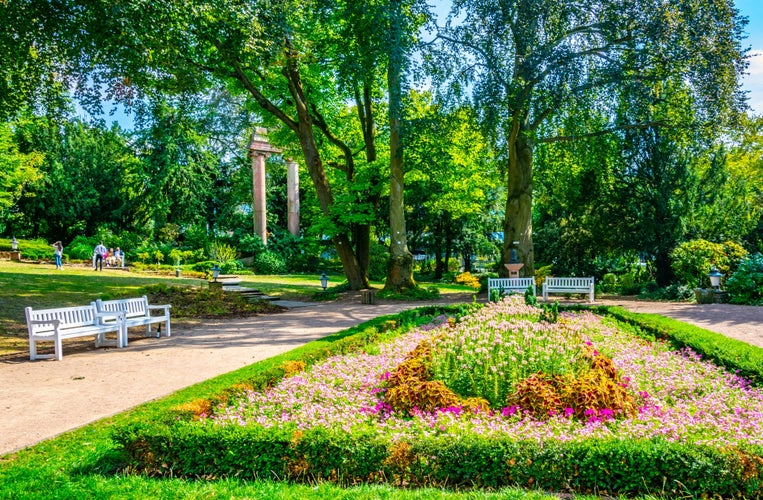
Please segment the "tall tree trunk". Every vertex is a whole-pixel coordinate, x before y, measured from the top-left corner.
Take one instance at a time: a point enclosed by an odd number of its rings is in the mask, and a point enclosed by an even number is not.
[[[357,111],[363,134],[366,160],[370,165],[377,160],[377,152],[375,142],[376,133],[375,118],[372,107],[371,76],[366,76],[366,82],[364,80],[362,93],[356,84],[354,90]],[[353,238],[355,245],[355,253],[363,271],[367,276],[370,265],[370,251],[371,223],[358,223],[353,225]],[[370,181],[370,187],[366,195],[366,199],[377,210],[381,196],[379,186],[381,182],[380,176],[374,174]]]
[[[511,257],[511,250],[516,248],[518,260],[524,264],[520,272],[520,276],[527,277],[534,277],[534,259],[532,233],[532,165],[533,145],[531,139],[525,133],[515,118],[513,129],[509,138],[509,166],[507,176],[507,200],[503,225],[504,237],[501,260],[501,264],[508,263]],[[499,270],[499,275],[508,276],[508,270],[502,264]]]
[[[313,120],[309,112],[307,103],[302,86],[301,78],[296,60],[289,59],[283,75],[288,79],[291,94],[294,99],[298,117],[296,132],[305,158],[305,164],[315,187],[319,204],[323,213],[330,217],[334,202],[333,197],[317,144],[315,140]],[[342,264],[345,275],[352,290],[358,290],[369,287],[368,279],[355,254],[350,236],[347,232],[340,232],[332,235],[332,241]]]
[[[472,268],[471,252],[470,249],[465,250],[462,255],[463,256],[464,266],[464,272],[471,272]]]
[[[404,53],[401,44],[401,0],[390,0],[390,59],[388,69],[389,111],[390,129],[390,230],[391,234],[390,255],[385,286],[385,290],[399,291],[416,286],[413,277],[413,258],[408,249],[404,212],[404,194],[403,147],[400,136],[402,109],[402,77]]]
[[[442,278],[444,273],[443,256],[443,242],[444,238],[442,217],[439,217],[437,223],[435,231],[433,236],[435,240],[434,244],[435,256],[435,279],[438,280]]]

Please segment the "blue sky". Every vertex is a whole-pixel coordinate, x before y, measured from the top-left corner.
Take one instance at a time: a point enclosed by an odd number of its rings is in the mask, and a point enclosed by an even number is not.
[[[735,4],[742,15],[748,18],[749,22],[746,28],[747,39],[743,40],[743,47],[750,47],[750,63],[743,81],[743,88],[749,92],[749,104],[755,114],[759,115],[763,114],[763,0],[736,0]]]

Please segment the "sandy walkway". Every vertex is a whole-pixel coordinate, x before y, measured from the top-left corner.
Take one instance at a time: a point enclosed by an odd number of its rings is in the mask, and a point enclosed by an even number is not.
[[[68,350],[65,342],[63,360],[30,362],[27,357],[0,360],[0,455],[29,446],[69,430],[117,413],[199,382],[292,349],[310,341],[377,317],[424,304],[384,303],[375,306],[341,303],[333,303],[294,308],[281,314],[207,323],[193,327],[173,327],[173,337],[134,339],[126,349]],[[763,347],[763,307],[712,305],[664,304],[646,302],[621,302],[625,307],[640,312],[653,312],[676,318]],[[601,301],[613,305],[618,301]]]

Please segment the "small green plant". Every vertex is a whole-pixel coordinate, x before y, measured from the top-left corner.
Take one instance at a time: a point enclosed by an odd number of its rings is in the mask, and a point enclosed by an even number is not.
[[[153,258],[156,262],[157,267],[157,271],[160,265],[164,260],[165,257],[163,253],[159,250],[155,250],[153,254]]]
[[[559,304],[557,300],[551,305],[544,304],[542,307],[539,319],[540,321],[544,321],[548,323],[555,323],[558,321],[559,309]]]
[[[237,252],[235,248],[227,244],[220,242],[214,242],[210,250],[210,255],[211,259],[221,264],[233,260],[235,260],[237,256]]]
[[[525,303],[527,305],[532,306],[536,306],[538,302],[537,296],[535,294],[532,287],[528,286],[528,287],[524,293]]]

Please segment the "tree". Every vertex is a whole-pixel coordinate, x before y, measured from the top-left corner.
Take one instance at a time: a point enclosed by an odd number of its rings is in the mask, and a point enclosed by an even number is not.
[[[67,241],[80,234],[94,234],[102,225],[119,226],[125,215],[125,198],[121,190],[125,180],[138,162],[127,144],[127,136],[117,127],[107,130],[101,125],[90,125],[78,119],[59,121],[43,117],[25,116],[17,121],[15,139],[20,151],[44,157],[39,166],[40,177],[38,181],[26,185],[22,197],[17,201],[18,219],[17,224],[23,224],[24,233]]]
[[[0,123],[0,226],[7,224],[9,216],[8,210],[16,204],[28,184],[33,183],[40,179],[40,173],[38,169],[43,160],[43,155],[38,152],[21,153],[13,137],[13,131],[10,123]]]
[[[472,251],[483,251],[487,254],[492,254],[489,241],[494,231],[494,222],[502,215],[496,202],[500,195],[498,175],[491,149],[479,128],[473,111],[468,107],[448,110],[433,102],[431,94],[411,92],[409,99],[409,118],[404,141],[407,149],[408,184],[407,204],[411,207],[409,215],[411,233],[417,249],[427,249],[436,255],[435,278],[441,278],[447,267],[448,258],[458,250],[462,252],[468,264]]]
[[[439,81],[448,81],[455,95],[470,94],[495,144],[505,152],[507,197],[504,224],[503,260],[508,258],[516,240],[525,275],[532,275],[534,270],[532,225],[534,145],[538,142],[575,139],[571,137],[537,137],[539,126],[578,99],[597,98],[586,102],[612,118],[604,127],[586,131],[586,135],[596,135],[629,128],[650,128],[660,123],[618,122],[614,110],[618,103],[618,93],[625,90],[633,94],[642,88],[648,96],[652,84],[670,77],[686,81],[701,119],[705,122],[722,119],[741,106],[738,78],[745,65],[740,41],[745,21],[739,18],[731,0],[679,0],[674,2],[599,0],[560,2],[553,0],[455,0],[451,19],[439,35],[444,52],[434,59],[440,68]],[[464,57],[452,58],[453,51],[464,51]]]

